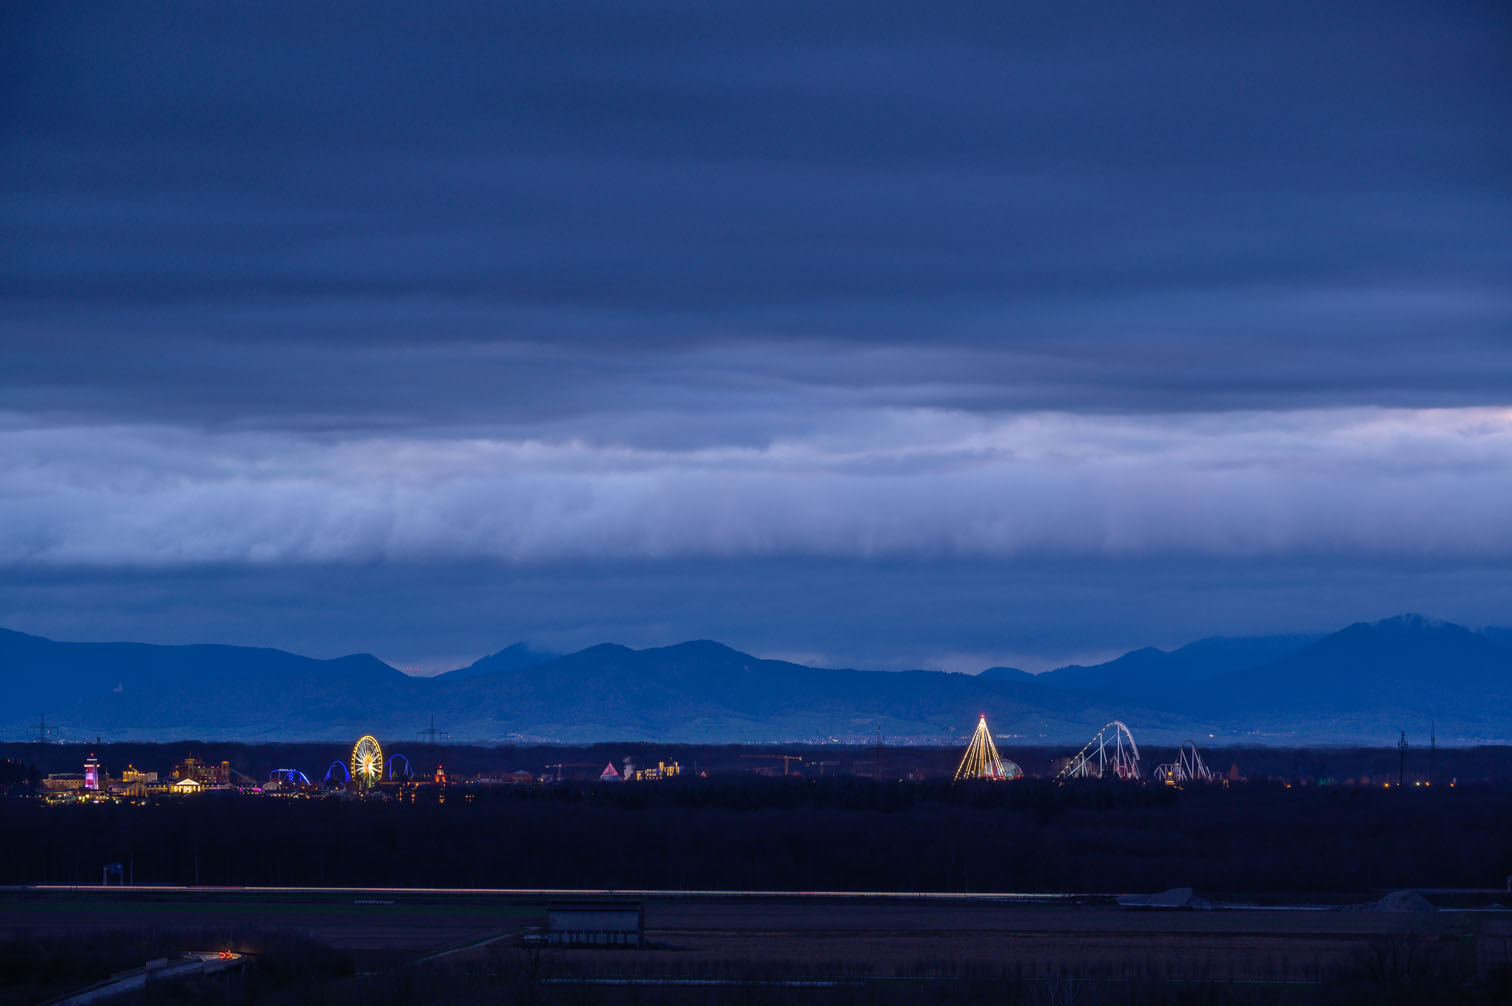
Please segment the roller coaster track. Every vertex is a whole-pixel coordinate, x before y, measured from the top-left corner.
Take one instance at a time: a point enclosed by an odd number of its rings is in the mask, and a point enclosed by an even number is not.
[[[1114,720],[1108,723],[1062,768],[1055,778],[1057,782],[1085,778],[1106,778],[1110,773],[1121,780],[1135,780],[1139,778],[1139,751],[1128,728],[1123,722]]]
[[[1204,762],[1193,740],[1188,740],[1182,743],[1176,762],[1158,765],[1154,771],[1154,779],[1167,785],[1178,786],[1193,782],[1213,782],[1216,777]]]

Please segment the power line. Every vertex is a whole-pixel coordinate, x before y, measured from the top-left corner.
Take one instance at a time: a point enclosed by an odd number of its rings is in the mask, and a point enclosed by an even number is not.
[[[442,739],[450,741],[450,733],[436,728],[434,716],[433,713],[430,718],[430,723],[429,727],[417,732],[419,736],[425,738],[430,745],[434,746]]]

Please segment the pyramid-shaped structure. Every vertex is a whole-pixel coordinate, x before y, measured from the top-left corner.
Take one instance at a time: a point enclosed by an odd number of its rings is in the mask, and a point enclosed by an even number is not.
[[[1001,758],[982,714],[978,724],[955,775],[955,781],[974,779],[1004,780],[1019,778],[1023,771],[1011,761],[1006,762]]]

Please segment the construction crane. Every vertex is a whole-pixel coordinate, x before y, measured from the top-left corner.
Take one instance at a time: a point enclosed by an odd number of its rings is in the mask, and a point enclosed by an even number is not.
[[[558,782],[563,780],[563,769],[588,768],[599,768],[598,762],[593,763],[559,763],[549,764],[545,766],[548,770],[555,769],[555,777]]]
[[[746,759],[782,759],[783,763],[783,776],[789,775],[789,763],[795,761],[799,763],[801,768],[803,761],[803,756],[796,755],[776,754],[746,754],[739,757]]]

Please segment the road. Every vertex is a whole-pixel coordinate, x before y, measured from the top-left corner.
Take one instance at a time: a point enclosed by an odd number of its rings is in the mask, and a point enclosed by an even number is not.
[[[142,967],[115,975],[108,979],[61,999],[53,1000],[49,1006],[78,1006],[105,1001],[130,992],[145,988],[149,981],[157,983],[210,975],[241,967],[246,963],[242,955],[230,952],[199,952],[174,961],[150,962]]]

